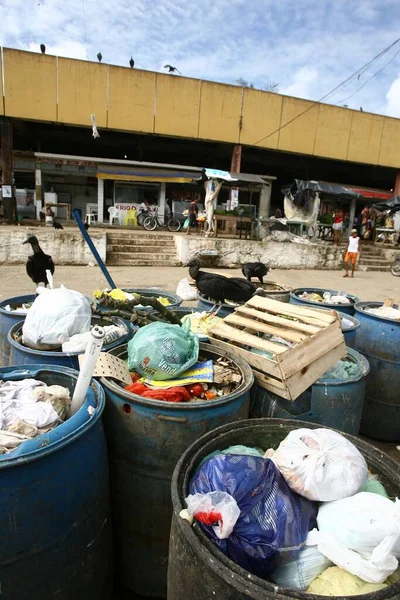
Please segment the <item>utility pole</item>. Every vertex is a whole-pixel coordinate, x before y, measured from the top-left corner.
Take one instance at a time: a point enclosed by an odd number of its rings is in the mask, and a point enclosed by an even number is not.
[[[231,162],[231,170],[230,170],[232,174],[236,173],[240,173],[241,167],[242,147],[239,143],[233,147]],[[230,191],[229,209],[233,209],[237,207],[239,202],[239,189],[233,186]]]

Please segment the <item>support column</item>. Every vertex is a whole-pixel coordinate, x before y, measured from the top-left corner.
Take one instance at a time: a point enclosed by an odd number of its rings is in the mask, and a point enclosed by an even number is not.
[[[349,223],[348,234],[349,236],[352,229],[353,229],[353,225],[355,217],[356,211],[356,198],[352,198],[351,201],[349,215]]]
[[[230,172],[233,173],[240,173],[241,168],[242,146],[238,144],[234,146],[232,153],[231,163],[231,167]],[[228,209],[233,209],[238,205],[239,201],[239,192],[238,188],[231,188],[230,192],[228,205]]]
[[[2,161],[2,185],[3,217],[10,225],[13,221],[17,222],[17,212],[13,176],[13,139],[11,122],[7,119],[1,119],[0,123],[1,135]]]
[[[102,224],[104,220],[104,180],[100,178],[98,178],[97,202],[97,206],[98,222]]]
[[[159,200],[159,215],[160,221],[163,225],[165,221],[165,217],[166,195],[166,184],[167,183],[163,182],[160,187]]]
[[[396,174],[395,184],[394,189],[394,195],[400,195],[400,172],[399,170]]]
[[[43,207],[42,194],[42,181],[41,164],[36,162],[35,171],[35,197],[36,215],[36,219],[40,222],[40,212]]]
[[[259,217],[267,218],[269,217],[270,209],[271,197],[272,187],[271,183],[265,183],[262,187],[260,194],[259,211]]]

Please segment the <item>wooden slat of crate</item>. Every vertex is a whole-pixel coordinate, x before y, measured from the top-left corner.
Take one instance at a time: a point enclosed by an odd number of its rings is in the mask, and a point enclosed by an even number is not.
[[[246,303],[245,307],[251,307],[280,315],[285,315],[305,321],[309,324],[313,324],[321,326],[332,323],[336,320],[336,311],[325,311],[310,309],[302,307],[260,297],[261,296],[255,296]]]
[[[223,341],[217,338],[212,338],[212,343],[224,350],[235,353],[245,360],[253,368],[265,372],[280,379],[281,377],[281,371],[278,364],[273,360],[266,357],[262,357],[241,347],[234,344]]]
[[[236,325],[252,330],[279,336],[291,342],[298,343],[308,338],[307,334],[296,331],[292,331],[274,326],[268,325],[257,318],[250,319],[242,316],[239,313],[235,312],[225,318],[224,322],[229,324]]]
[[[250,308],[246,306],[240,306],[235,309],[235,314],[239,314],[254,317],[266,322],[271,323],[284,328],[288,328],[302,332],[311,334],[316,333],[321,330],[321,326],[313,325],[290,320],[273,315],[273,314]]]
[[[295,373],[302,370],[308,365],[322,356],[327,354],[331,350],[342,343],[344,350],[343,355],[346,355],[344,338],[339,321],[333,323],[323,330],[294,347],[287,353],[285,357],[276,357],[279,362],[283,378],[286,379]]]
[[[236,342],[268,352],[278,355],[286,352],[288,348],[281,345],[266,340],[254,335],[241,330],[226,323],[222,322],[212,327],[213,336],[221,337]]]

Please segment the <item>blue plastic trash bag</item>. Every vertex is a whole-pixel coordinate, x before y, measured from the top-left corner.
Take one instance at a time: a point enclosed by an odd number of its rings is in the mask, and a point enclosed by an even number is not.
[[[199,353],[199,341],[197,336],[190,331],[190,324],[176,325],[160,322],[155,322],[140,328],[128,344],[128,369],[148,378],[160,381],[172,379],[178,376],[187,370],[197,362]]]
[[[192,511],[201,528],[226,556],[248,571],[264,579],[270,575],[280,566],[296,559],[307,537],[309,530],[315,526],[317,510],[316,504],[292,492],[272,461],[259,457],[243,455],[226,455],[220,454],[209,459],[195,474],[190,483],[190,495],[201,494],[206,496],[215,491],[225,492],[233,498],[240,510],[238,517],[229,536],[223,539],[218,535],[217,520],[212,525],[209,520],[218,514],[218,509],[209,513]],[[193,495],[187,499],[189,513]],[[223,525],[223,513],[218,525]]]

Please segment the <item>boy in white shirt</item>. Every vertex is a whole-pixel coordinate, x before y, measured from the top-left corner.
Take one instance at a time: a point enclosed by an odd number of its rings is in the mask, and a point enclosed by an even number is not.
[[[361,257],[361,247],[360,238],[358,237],[358,233],[356,229],[352,229],[351,234],[349,238],[349,243],[345,257],[344,261],[345,275],[342,277],[348,277],[348,273],[349,269],[348,264],[351,263],[351,277],[354,277],[354,273],[357,260],[358,257]]]

